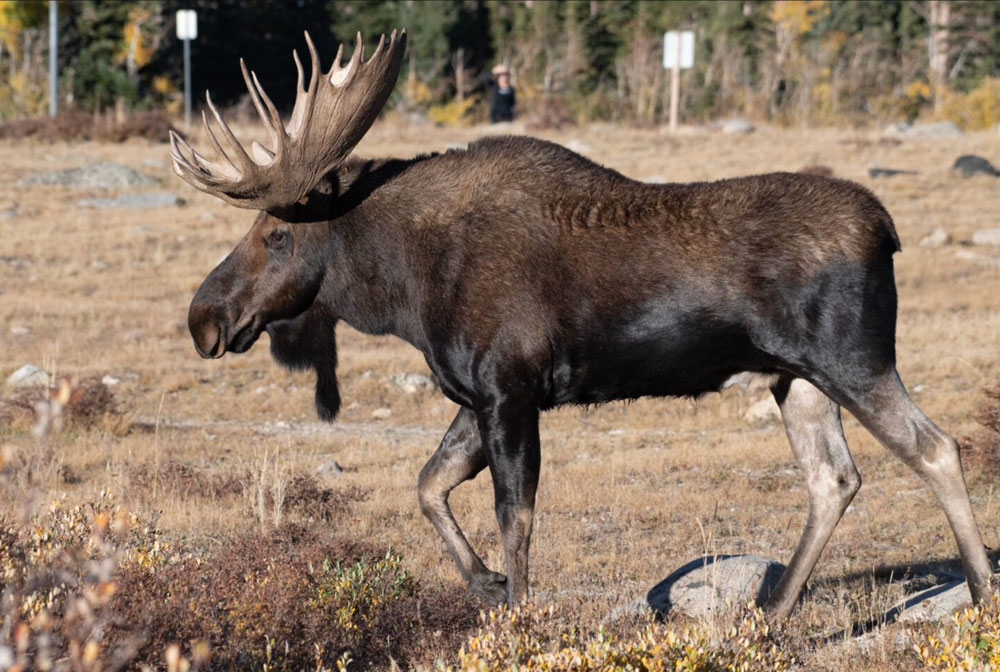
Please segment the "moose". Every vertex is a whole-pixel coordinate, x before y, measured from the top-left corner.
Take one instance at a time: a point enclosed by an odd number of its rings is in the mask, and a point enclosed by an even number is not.
[[[207,104],[224,145],[206,114],[202,118],[217,158],[209,160],[172,132],[170,153],[176,173],[193,186],[238,207],[259,211],[248,233],[202,283],[189,306],[189,326],[196,350],[205,359],[247,351],[266,330],[274,359],[287,367],[315,370],[317,414],[331,421],[339,409],[335,328],[340,320],[367,334],[394,334],[417,348],[459,411],[418,478],[418,505],[442,537],[471,591],[491,601],[515,603],[529,594],[528,556],[540,463],[539,414],[558,406],[666,396],[696,397],[753,376],[765,380],[778,404],[792,451],[806,478],[809,518],[787,569],[763,606],[775,619],[788,617],[831,534],[862,483],[841,429],[841,407],[849,410],[876,438],[924,479],[940,502],[953,531],[972,596],[981,602],[990,594],[992,570],[972,511],[956,442],[924,415],[907,394],[895,367],[896,292],[892,256],[901,249],[891,216],[871,192],[849,181],[803,174],[776,173],[705,183],[651,185],[632,180],[552,143],[526,137],[491,137],[461,149],[403,159],[361,159],[349,155],[379,114],[397,79],[406,44],[406,31],[383,38],[367,61],[360,33],[351,59],[342,66],[343,45],[329,71],[322,74],[316,48],[306,33],[312,68],[307,86],[298,53],[293,54],[298,75],[294,107],[286,124],[257,79],[241,61],[243,77],[268,139],[245,150],[206,93]],[[452,489],[489,468],[507,573],[489,570],[458,526],[447,502]]]

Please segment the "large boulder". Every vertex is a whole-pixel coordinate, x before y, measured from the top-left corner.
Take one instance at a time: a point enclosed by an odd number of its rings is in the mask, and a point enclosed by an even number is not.
[[[159,181],[155,178],[139,172],[128,166],[118,163],[102,161],[85,166],[61,170],[36,173],[24,177],[17,181],[17,185],[54,185],[87,188],[115,188],[156,185]]]
[[[652,610],[665,614],[673,610],[692,617],[705,617],[715,610],[745,603],[752,599],[762,603],[771,593],[785,570],[784,565],[769,559],[752,555],[708,556],[690,562],[676,570],[649,591],[645,600]]]
[[[903,622],[918,622],[939,621],[947,618],[961,609],[971,605],[971,595],[966,581],[963,579],[932,587],[905,598],[902,602],[894,606],[887,614],[888,620],[897,620]]]

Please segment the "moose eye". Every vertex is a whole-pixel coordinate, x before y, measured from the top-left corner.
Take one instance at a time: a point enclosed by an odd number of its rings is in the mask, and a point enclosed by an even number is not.
[[[269,247],[279,248],[285,245],[288,237],[287,232],[280,230],[273,230],[268,234],[267,239]]]

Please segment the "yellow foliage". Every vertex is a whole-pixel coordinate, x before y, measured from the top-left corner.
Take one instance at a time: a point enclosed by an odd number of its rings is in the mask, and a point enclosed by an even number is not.
[[[997,591],[989,602],[965,610],[953,616],[938,632],[928,635],[914,647],[927,669],[943,672],[949,672],[961,670],[971,672],[988,672],[1000,669],[1000,591]]]
[[[420,105],[431,102],[435,98],[435,94],[425,82],[414,79],[412,80],[408,79],[405,83],[404,88],[404,95],[409,104]]]
[[[995,127],[1000,121],[1000,78],[986,78],[977,88],[965,94],[944,91],[942,97],[942,105],[938,115],[939,117],[953,121],[961,127],[968,130],[974,130]]]
[[[931,90],[930,86],[927,82],[919,81],[913,81],[906,87],[905,92],[906,97],[911,100],[929,100],[931,97]]]
[[[446,126],[460,126],[469,125],[472,121],[472,112],[477,103],[476,97],[469,97],[462,101],[453,101],[440,105],[433,106],[428,109],[427,116],[433,123]]]
[[[819,19],[829,13],[829,8],[827,0],[776,0],[772,5],[769,15],[771,20],[778,26],[794,35],[802,35],[809,31]]]
[[[482,672],[486,671],[535,672],[630,670],[637,672],[666,672],[670,671],[709,672],[720,670],[787,670],[794,664],[794,657],[781,650],[772,640],[772,635],[761,610],[748,606],[742,613],[742,617],[720,637],[711,638],[706,630],[695,627],[678,630],[663,624],[649,623],[631,638],[621,638],[602,630],[586,636],[575,629],[554,634],[545,631],[556,610],[522,605],[511,609],[504,608],[483,616],[480,631],[468,640],[458,653],[458,666],[448,672]]]
[[[150,33],[144,26],[152,17],[152,12],[147,5],[141,3],[134,6],[129,12],[128,19],[124,27],[123,44],[117,55],[121,62],[129,62],[136,68],[141,68],[151,61],[154,51],[154,47]]]
[[[22,55],[22,48],[21,33],[24,29],[41,25],[48,10],[47,3],[22,0],[10,0],[0,3],[0,41],[6,49],[12,53],[18,61]]]

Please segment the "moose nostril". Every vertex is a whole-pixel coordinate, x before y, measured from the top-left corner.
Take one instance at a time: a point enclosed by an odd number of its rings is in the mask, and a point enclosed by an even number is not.
[[[203,325],[195,335],[194,341],[196,349],[201,356],[205,358],[214,358],[220,355],[219,351],[223,348],[222,339],[222,329],[217,325],[213,323]]]

